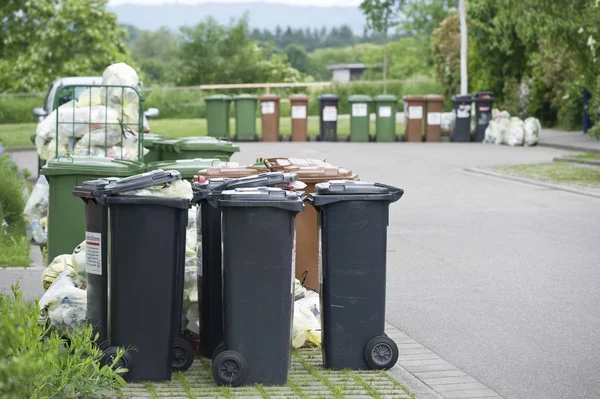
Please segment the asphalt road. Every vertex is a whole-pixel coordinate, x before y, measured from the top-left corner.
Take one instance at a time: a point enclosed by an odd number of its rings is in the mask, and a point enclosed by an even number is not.
[[[525,148],[475,144],[291,143],[247,143],[232,161],[253,163],[257,157],[280,156],[320,158],[351,169],[364,180],[380,181],[405,189],[405,196],[391,207],[388,246],[387,318],[390,323],[505,397],[511,399],[598,398],[600,391],[600,314],[600,250],[599,199],[466,172],[464,167],[523,163],[546,162],[565,152],[543,147]],[[40,278],[31,274],[30,285]]]

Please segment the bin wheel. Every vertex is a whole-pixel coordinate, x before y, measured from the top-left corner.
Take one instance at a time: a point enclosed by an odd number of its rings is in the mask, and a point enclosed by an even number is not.
[[[247,378],[249,370],[246,360],[240,353],[232,350],[225,350],[218,355],[213,361],[212,366],[212,371],[213,377],[218,385],[228,385],[233,387],[241,385]]]
[[[320,136],[316,136],[316,141],[319,142],[321,141],[321,137]]]
[[[101,366],[112,366],[113,370],[122,369],[127,369],[127,371],[121,373],[121,377],[126,378],[130,371],[130,369],[133,365],[133,358],[129,352],[124,352],[123,356],[113,365],[115,359],[117,355],[119,347],[109,347],[103,350],[103,357],[101,361]]]
[[[255,134],[253,138],[253,141],[258,142],[260,138],[259,138],[258,134]]]
[[[213,350],[212,354],[211,359],[215,359],[219,354],[225,351],[225,346],[224,342],[222,342]]]
[[[106,350],[110,346],[108,341],[106,340],[104,341],[103,341],[98,344],[98,348],[102,351]]]
[[[394,366],[397,361],[399,355],[397,346],[395,342],[386,336],[377,336],[371,339],[367,344],[365,348],[365,359],[367,363],[372,369],[383,370],[389,369]]]
[[[185,371],[189,369],[192,364],[194,360],[194,351],[192,345],[186,340],[182,338],[175,338],[173,343],[172,352],[172,369],[178,371]]]

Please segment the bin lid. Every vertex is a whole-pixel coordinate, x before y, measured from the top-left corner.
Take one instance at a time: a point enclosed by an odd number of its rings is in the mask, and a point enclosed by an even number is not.
[[[238,188],[231,190],[226,190],[221,193],[221,198],[218,202],[218,207],[271,207],[283,209],[298,213],[304,209],[304,194],[296,192],[283,190],[284,189],[273,187],[252,187],[250,188]]]
[[[151,148],[153,147],[155,142],[161,140],[165,139],[165,137],[157,134],[149,133],[145,133],[143,136],[143,144],[145,148]]]
[[[103,189],[107,185],[111,183],[119,180],[119,178],[113,177],[104,178],[85,181],[79,186],[75,186],[72,193],[76,196],[83,198],[92,199],[94,198],[92,194],[95,190]]]
[[[193,202],[206,198],[212,193],[239,188],[275,186],[294,182],[298,180],[298,175],[295,173],[273,172],[267,172],[234,179],[230,178],[218,178],[210,179],[202,183],[193,183],[194,197]]]
[[[311,202],[316,206],[325,205],[337,202],[346,201],[350,201],[373,200],[394,202],[398,200],[402,197],[404,190],[380,183],[352,181],[350,180],[331,180],[331,181],[320,183],[315,186],[315,193],[311,194]]]
[[[326,100],[334,101],[338,101],[340,97],[334,94],[321,94],[323,95],[319,95],[318,98],[319,100],[323,100],[328,101]]]
[[[219,166],[212,166],[208,168],[204,169],[198,171],[197,174],[202,176],[208,179],[224,177],[229,178],[238,178],[258,174],[265,169],[260,169],[253,166],[242,166],[235,163],[229,164],[225,163]]]
[[[140,162],[131,160],[110,158],[93,156],[61,156],[47,162],[41,170],[40,173],[47,176],[66,175],[85,175],[105,177],[106,176],[130,176],[134,174],[143,172],[145,166]]]
[[[469,101],[468,102],[473,100],[473,96],[469,94],[465,94],[467,95],[453,95],[452,97],[452,101],[458,102],[467,101]]]
[[[348,97],[348,101],[351,103],[366,102],[372,102],[373,98],[367,95],[362,95],[358,94],[356,95],[352,95]]]
[[[391,95],[378,95],[374,97],[374,101],[377,102],[397,102],[398,100],[397,96]]]
[[[272,94],[265,94],[259,97],[259,101],[278,101],[280,100],[280,96]]]
[[[295,95],[291,95],[289,98],[290,101],[299,102],[307,102],[309,101],[309,97],[307,95],[303,94],[293,94]]]
[[[190,179],[197,174],[198,170],[204,169],[213,166],[219,166],[224,162],[215,158],[197,158],[193,159],[186,159],[166,161],[160,161],[148,163],[146,166],[147,171],[159,169],[166,170],[175,170],[179,172],[184,179]]]
[[[402,97],[404,101],[425,101],[425,96],[421,95],[406,95]]]
[[[181,174],[177,171],[165,171],[161,169],[151,171],[120,179],[105,186],[102,190],[102,196],[106,197],[125,192],[134,191],[179,180],[181,180]]]
[[[265,164],[272,170],[278,170],[297,173],[299,180],[305,183],[317,183],[329,180],[348,178],[354,180],[358,178],[350,170],[332,165],[320,160],[314,159],[277,158],[265,159]]]
[[[437,101],[442,102],[445,100],[444,96],[440,95],[426,95],[425,98],[427,101],[432,102]]]
[[[201,136],[197,137],[192,137],[181,140],[175,144],[175,147],[184,150],[217,150],[225,152],[232,153],[239,152],[240,150],[239,146],[234,146],[230,141],[219,139],[209,136]]]
[[[203,99],[206,101],[231,101],[231,97],[226,95],[221,94],[218,94],[214,95],[208,96]]]
[[[489,91],[480,91],[475,93],[475,97],[480,98],[493,97],[493,92]]]
[[[256,100],[257,98],[257,96],[256,95],[246,94],[239,94],[234,97],[234,100]]]

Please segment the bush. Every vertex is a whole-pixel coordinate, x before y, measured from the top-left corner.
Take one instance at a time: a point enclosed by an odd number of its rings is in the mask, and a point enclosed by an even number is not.
[[[35,121],[33,114],[33,109],[42,106],[45,98],[43,95],[14,96],[9,94],[0,96],[0,123],[4,124],[9,123],[30,123]]]
[[[0,157],[0,225],[4,219],[10,228],[18,228],[23,226],[23,219],[22,215],[25,205],[25,201],[23,193],[24,185],[23,179],[19,176],[17,168],[12,161],[9,155],[5,154]]]
[[[17,285],[10,296],[0,292],[0,369],[0,395],[3,399],[80,398],[105,397],[108,392],[124,384],[123,379],[109,366],[100,367],[101,351],[92,344],[92,326],[87,326],[80,331],[66,333],[64,337],[44,326],[38,324],[39,309],[37,303],[24,301]]]

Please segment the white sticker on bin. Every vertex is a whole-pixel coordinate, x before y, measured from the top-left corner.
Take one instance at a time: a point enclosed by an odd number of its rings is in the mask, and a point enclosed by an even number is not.
[[[85,232],[86,242],[86,272],[89,274],[102,275],[102,256],[101,241],[102,237],[101,233],[91,232]]]
[[[337,107],[335,106],[325,106],[323,110],[323,121],[326,122],[330,122],[337,121]]]
[[[379,117],[391,117],[392,115],[392,108],[389,106],[380,106],[379,109]]]
[[[430,125],[441,125],[441,113],[439,112],[429,112],[427,115],[427,124]]]
[[[302,105],[296,105],[292,107],[291,113],[292,119],[306,119],[307,115],[306,108],[306,106]]]
[[[423,117],[423,107],[421,106],[409,106],[408,113],[408,118],[411,119],[422,119]]]
[[[262,114],[274,114],[275,112],[275,102],[271,101],[267,101],[269,102],[262,102],[261,105],[261,110]]]
[[[368,108],[366,103],[356,103],[352,105],[352,116],[357,117],[366,117]]]

